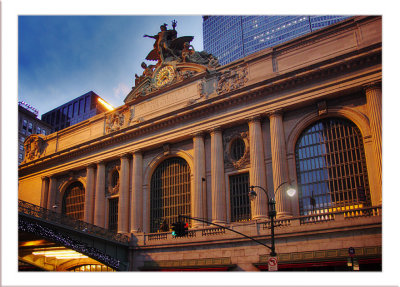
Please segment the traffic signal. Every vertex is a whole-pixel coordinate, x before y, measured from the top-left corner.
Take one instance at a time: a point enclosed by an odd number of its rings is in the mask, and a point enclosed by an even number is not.
[[[189,227],[188,223],[180,222],[176,222],[172,224],[172,236],[177,237],[182,237],[187,235],[188,233],[188,227]]]
[[[176,222],[172,224],[172,236],[177,237],[179,236],[180,232],[180,223],[178,222]]]
[[[183,235],[181,236],[186,236],[188,233],[188,229],[189,225],[186,221],[186,223],[183,223]]]

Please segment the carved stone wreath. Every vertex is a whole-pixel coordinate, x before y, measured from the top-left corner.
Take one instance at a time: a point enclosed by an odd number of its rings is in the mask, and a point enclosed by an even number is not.
[[[246,166],[250,161],[249,157],[250,153],[248,134],[247,130],[246,132],[236,132],[231,134],[224,137],[224,160],[227,167],[232,166],[237,169],[240,169],[246,167]],[[232,155],[231,148],[232,150],[232,144],[238,139],[242,140],[245,146],[245,149],[243,155],[238,159],[233,158]]]
[[[116,172],[120,173],[120,168],[119,161],[114,161],[107,166],[106,173],[106,192],[107,190],[106,197],[108,197],[113,196],[119,194],[120,178],[118,178],[118,181],[116,185],[114,186],[112,186],[112,176],[115,171],[118,171]]]

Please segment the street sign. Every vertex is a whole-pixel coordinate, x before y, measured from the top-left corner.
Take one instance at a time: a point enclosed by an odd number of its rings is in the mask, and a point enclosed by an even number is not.
[[[278,261],[277,257],[270,257],[268,260],[268,271],[278,271]]]

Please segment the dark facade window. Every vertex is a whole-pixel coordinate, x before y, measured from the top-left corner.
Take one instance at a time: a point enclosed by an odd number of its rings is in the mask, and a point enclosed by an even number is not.
[[[58,125],[60,121],[60,110],[57,110],[56,115],[56,120],[55,124]]]
[[[54,125],[55,123],[55,112],[52,112],[51,115],[51,125]]]
[[[232,159],[237,161],[238,160],[242,158],[245,152],[245,144],[242,138],[237,138],[233,140],[230,147],[230,151]]]
[[[79,104],[79,115],[82,115],[84,112],[84,99],[80,99]]]
[[[85,113],[88,113],[89,112],[91,108],[91,103],[90,105],[91,101],[91,96],[90,98],[89,96],[85,98]]]
[[[68,110],[68,107],[64,107],[63,109],[62,118],[62,123],[65,123],[67,119],[68,112],[67,108]]]
[[[347,206],[361,207],[370,205],[370,196],[363,141],[361,133],[357,127],[350,121],[340,118],[327,118],[319,121],[313,124],[306,129],[299,138],[296,144],[296,160],[297,176],[299,188],[299,205],[301,215],[306,215],[312,213],[319,212],[317,213],[335,211]]]
[[[28,135],[32,134],[33,130],[33,124],[30,122],[28,122],[28,128],[27,135]]]
[[[68,120],[70,120],[72,118],[73,114],[73,108],[72,104],[69,104],[68,107]]]
[[[73,182],[67,189],[64,195],[63,202],[63,214],[65,214],[75,219],[83,220],[84,216],[85,191],[83,186],[82,183],[78,182]]]
[[[161,223],[165,220],[169,226],[178,219],[178,214],[190,216],[191,212],[190,203],[191,203],[190,196],[190,169],[187,163],[183,158],[174,157],[165,160],[157,167],[152,176],[151,181],[150,204],[150,232],[156,232],[160,227]]]
[[[77,101],[78,102],[74,102],[74,110],[73,108],[74,117],[78,115],[79,102]]]
[[[250,203],[248,194],[249,190],[249,173],[243,173],[241,174],[233,175],[229,176],[230,195],[231,217],[231,222],[243,221],[251,219],[251,214]]]
[[[116,198],[109,199],[109,205],[108,224],[108,229],[116,232],[118,227],[118,201],[119,201],[118,197]]]

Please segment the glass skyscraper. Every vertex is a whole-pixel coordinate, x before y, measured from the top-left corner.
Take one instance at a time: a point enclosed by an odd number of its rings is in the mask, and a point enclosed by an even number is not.
[[[269,47],[276,45],[335,23],[351,16],[307,16],[303,15],[287,16],[259,16],[254,15],[250,16],[203,16],[203,38],[205,51],[209,52],[218,57],[220,64],[223,65]]]

